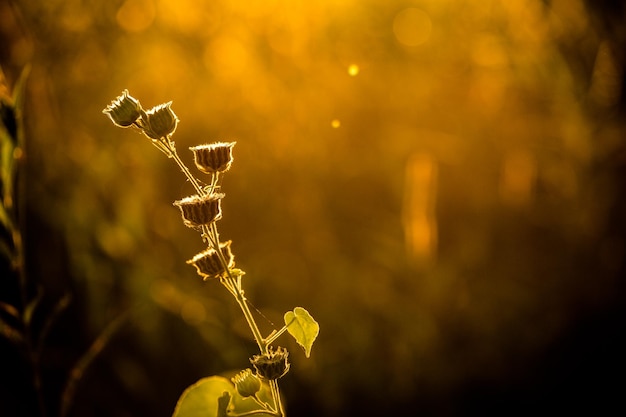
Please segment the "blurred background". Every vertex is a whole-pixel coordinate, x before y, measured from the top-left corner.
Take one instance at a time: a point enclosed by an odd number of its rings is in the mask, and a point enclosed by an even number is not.
[[[278,341],[290,350],[291,371],[282,381],[289,416],[453,416],[583,412],[600,415],[625,408],[623,397],[625,311],[626,115],[626,8],[621,0],[420,0],[213,0],[61,0],[29,1],[1,0],[0,5],[0,64],[9,87],[29,65],[24,113],[26,147],[22,175],[26,213],[26,259],[30,292],[41,297],[33,318],[35,332],[54,312],[58,301],[71,296],[68,306],[56,316],[41,353],[42,387],[48,417],[58,416],[63,388],[71,372],[76,383],[67,416],[170,416],[182,390],[202,377],[245,368],[256,348],[235,303],[217,282],[203,282],[185,261],[204,248],[198,234],[183,225],[172,202],[194,192],[177,168],[136,131],[115,128],[101,111],[126,88],[147,108],[170,100],[180,122],[174,138],[182,158],[193,166],[189,146],[215,141],[236,141],[234,166],[224,179],[224,215],[219,225],[222,238],[231,240],[238,267],[246,271],[247,296],[263,315],[257,316],[265,334],[281,324],[282,314],[296,306],[306,307],[322,326],[309,360],[288,336]],[[3,338],[0,342],[0,416],[37,416],[27,353]],[[21,307],[14,278],[4,260],[0,302]]]

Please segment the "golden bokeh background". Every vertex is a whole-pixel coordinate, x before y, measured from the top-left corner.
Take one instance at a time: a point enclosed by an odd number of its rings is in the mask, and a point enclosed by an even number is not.
[[[126,88],[147,108],[171,100],[180,122],[174,138],[183,159],[192,165],[188,147],[207,142],[236,140],[234,166],[224,179],[224,216],[219,225],[222,237],[231,240],[238,267],[245,269],[247,292],[267,333],[294,306],[305,306],[322,326],[309,360],[289,338],[279,339],[291,352],[292,371],[282,381],[289,416],[420,415],[424,416],[515,415],[546,411],[584,410],[598,416],[622,394],[608,376],[623,372],[625,216],[626,11],[622,1],[541,0],[317,0],[65,0],[25,1],[0,1],[0,61],[8,84],[13,84],[25,66],[30,65],[25,109],[26,155],[27,256],[29,277],[43,291],[42,318],[66,292],[73,301],[55,324],[42,358],[48,415],[57,416],[60,387],[75,362],[111,321],[123,320],[79,381],[69,416],[170,416],[181,391],[201,377],[247,367],[255,346],[234,303],[216,282],[203,283],[186,261],[203,248],[198,235],[184,227],[172,202],[193,192],[176,167],[135,131],[116,129],[100,111]],[[1,415],[28,415],[29,384],[17,349],[2,341]],[[9,278],[1,300],[12,303]]]

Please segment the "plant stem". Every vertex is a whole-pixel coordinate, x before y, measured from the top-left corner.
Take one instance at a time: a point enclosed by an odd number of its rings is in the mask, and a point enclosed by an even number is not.
[[[262,407],[266,410],[270,410],[270,411],[274,412],[274,411],[270,404],[262,401],[258,396],[256,393],[255,395],[250,397],[253,400]]]
[[[234,296],[247,322],[262,355],[268,355],[268,350],[269,342],[264,339],[246,301],[245,293],[242,287],[239,277],[233,277],[228,264],[219,246],[219,235],[216,222],[212,222],[209,226],[202,226],[202,232],[208,241],[209,245],[216,251],[221,264],[227,275],[221,282]],[[212,175],[211,182],[208,190],[205,190],[191,173],[177,153],[174,143],[168,136],[159,142],[157,146],[170,158],[174,160],[200,196],[210,195],[217,186],[218,180],[218,173]],[[285,415],[280,395],[280,391],[277,380],[271,380],[269,383],[275,406],[276,412],[264,411],[259,412],[278,417],[284,417]],[[287,330],[286,326],[273,335],[269,340],[273,341],[279,336]],[[240,417],[253,414],[252,412],[239,415]]]
[[[278,384],[278,380],[270,380],[269,383],[272,395],[275,403],[275,407],[279,416],[285,416],[284,410],[281,399],[280,394],[280,392]]]
[[[242,289],[236,286],[236,299],[253,334],[262,355],[267,354],[267,344],[265,344],[259,329],[248,307],[244,293]]]
[[[280,330],[274,332],[264,340],[266,345],[270,346],[272,342],[280,337],[284,332],[288,330],[287,326],[283,326]]]
[[[174,159],[187,178],[192,184],[197,192],[201,195],[206,194],[196,179],[191,173],[187,167],[178,155],[173,141],[169,137],[165,138],[165,143],[167,147],[170,152],[170,157]]]
[[[260,350],[261,354],[267,354],[267,345],[264,341],[257,324],[247,305],[245,296],[243,290],[231,273],[228,265],[219,247],[219,236],[216,223],[214,222],[209,226],[203,226],[203,232],[207,237],[210,243],[216,251],[224,269],[228,275],[228,280],[235,292],[234,294],[237,301],[251,330]],[[168,138],[164,138],[164,140],[160,141],[169,152],[168,157],[173,158],[183,173],[201,196],[206,195],[207,191],[203,189],[184,163],[180,158],[172,141]],[[216,187],[218,177],[216,173],[212,177],[209,193]]]

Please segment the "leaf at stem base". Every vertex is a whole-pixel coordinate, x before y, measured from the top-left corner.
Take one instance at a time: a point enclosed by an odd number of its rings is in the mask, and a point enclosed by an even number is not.
[[[219,417],[223,416],[224,406],[223,402],[227,400],[226,396],[230,398],[228,408],[236,414],[252,412],[261,408],[255,401],[249,398],[242,398],[237,392],[234,386],[229,379],[221,376],[211,376],[199,380],[185,390],[179,399],[176,406],[172,417]],[[271,404],[271,394],[268,386],[265,383],[258,395],[261,401]],[[247,414],[248,417],[267,417],[268,413],[255,413]]]

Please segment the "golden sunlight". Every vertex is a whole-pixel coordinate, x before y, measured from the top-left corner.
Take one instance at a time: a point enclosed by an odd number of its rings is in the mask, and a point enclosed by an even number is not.
[[[430,38],[432,27],[432,23],[428,14],[424,11],[418,8],[413,7],[409,7],[397,13],[393,21],[393,31],[396,38],[401,44],[411,47],[417,46],[426,42]]]
[[[117,22],[121,28],[129,32],[141,32],[147,29],[153,22],[156,16],[156,8],[153,0],[125,0],[121,7],[117,10],[116,18]]]
[[[436,256],[437,248],[437,222],[435,212],[435,203],[437,195],[437,164],[432,155],[425,153],[416,153],[410,156],[406,166],[405,189],[404,222],[406,245],[408,255],[413,262],[430,260]]]
[[[183,389],[204,376],[234,374],[251,366],[250,357],[266,348],[264,337],[288,350],[291,367],[282,391],[288,416],[439,416],[573,414],[581,403],[589,415],[611,415],[608,403],[624,408],[620,389],[602,374],[621,359],[626,347],[615,343],[626,322],[626,1],[610,0],[0,0],[0,374],[0,416],[171,416]],[[286,310],[305,305],[322,327],[309,359],[283,326]],[[174,202],[205,193],[213,197],[211,224],[186,227]],[[205,163],[227,154],[229,170],[212,172]],[[228,262],[205,249],[230,241]],[[229,152],[195,148],[216,142],[238,144]],[[62,388],[78,374],[72,401],[63,398]],[[58,404],[70,403],[62,414]]]

